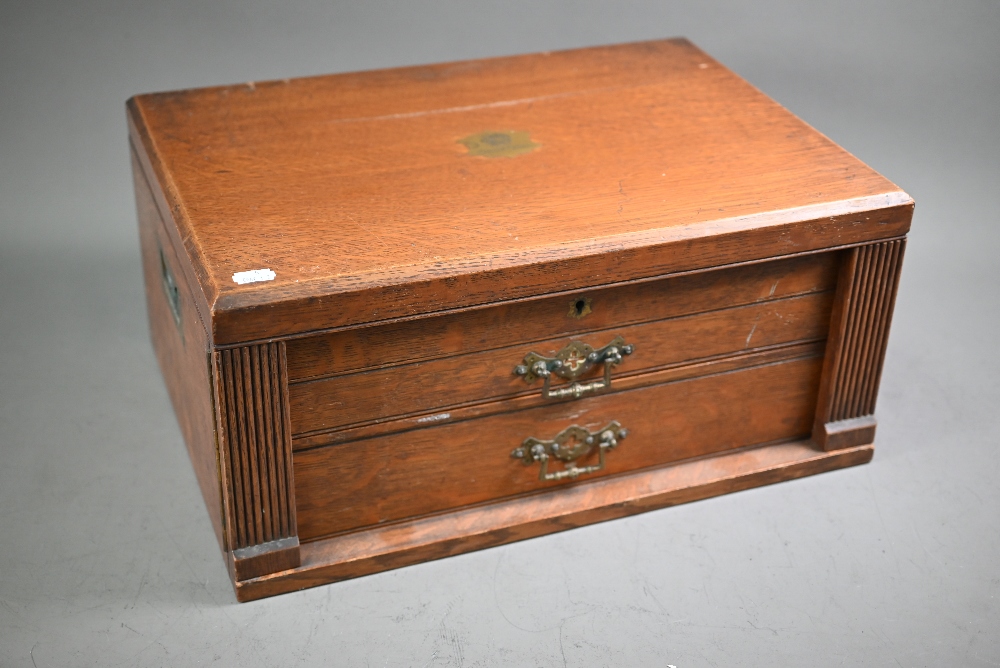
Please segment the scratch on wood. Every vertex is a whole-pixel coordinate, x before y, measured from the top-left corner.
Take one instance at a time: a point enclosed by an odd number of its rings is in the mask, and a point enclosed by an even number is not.
[[[746,339],[744,349],[749,348],[750,342],[753,335],[759,322],[760,318],[760,314],[758,314],[748,335]]]
[[[416,420],[419,423],[435,422],[447,420],[451,417],[450,413],[440,413],[442,414],[437,414],[420,418]]]
[[[622,87],[618,86],[607,87],[587,90],[545,95],[486,103],[411,112],[406,112],[376,116],[335,119],[330,123],[349,123],[404,119],[425,116],[453,113],[458,113],[483,109],[501,108],[543,101],[584,95],[615,90]]]

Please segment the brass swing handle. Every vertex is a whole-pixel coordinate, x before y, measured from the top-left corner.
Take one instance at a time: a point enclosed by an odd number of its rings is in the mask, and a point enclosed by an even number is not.
[[[623,336],[616,336],[611,342],[602,348],[596,349],[585,343],[578,341],[573,341],[551,358],[531,352],[524,357],[523,362],[514,368],[514,374],[523,377],[528,384],[533,383],[538,378],[544,378],[542,397],[549,398],[580,397],[585,394],[599,391],[611,387],[611,367],[620,364],[624,356],[632,354],[635,346],[625,343]],[[576,383],[576,379],[590,371],[594,366],[604,363],[604,374],[603,379]],[[552,390],[550,383],[553,374],[573,382]]]
[[[627,431],[617,421],[613,421],[597,432],[591,432],[584,428],[574,425],[562,431],[553,440],[543,440],[532,437],[526,438],[522,445],[511,452],[511,458],[522,460],[526,466],[534,462],[541,462],[539,479],[545,481],[554,481],[568,478],[574,479],[580,475],[587,474],[602,470],[605,466],[605,452],[615,448],[621,440],[627,436]],[[599,458],[598,464],[577,468],[575,461],[591,452],[596,446]],[[560,471],[548,473],[549,461],[554,458],[565,463],[565,468]]]

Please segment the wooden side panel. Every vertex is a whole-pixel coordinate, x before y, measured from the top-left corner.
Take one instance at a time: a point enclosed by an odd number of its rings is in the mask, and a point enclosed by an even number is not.
[[[298,551],[294,481],[292,471],[286,364],[284,343],[278,342],[219,351],[215,354],[220,399],[219,418],[222,436],[230,546],[235,555],[237,579],[245,579],[260,571],[280,570],[297,565]]]
[[[209,358],[207,331],[196,305],[191,285],[185,275],[155,203],[152,192],[133,150],[131,157],[138,218],[144,281],[151,339],[212,524],[221,546],[225,547],[222,501],[220,487],[211,372]]]
[[[847,252],[842,267],[834,309],[813,435],[814,440],[827,449],[850,447],[872,442],[875,429],[874,411],[905,245],[905,238],[857,247]]]
[[[539,480],[539,465],[527,466],[509,456],[528,437],[548,439],[573,424],[595,431],[616,420],[629,431],[628,439],[607,455],[606,469],[580,478],[580,485],[610,475],[761,443],[803,437],[809,435],[822,358],[811,357],[590,398],[584,401],[564,403],[299,452],[294,456],[300,537],[305,541],[330,534],[565,485],[568,481],[550,482]],[[577,461],[584,466],[594,463],[589,459]]]

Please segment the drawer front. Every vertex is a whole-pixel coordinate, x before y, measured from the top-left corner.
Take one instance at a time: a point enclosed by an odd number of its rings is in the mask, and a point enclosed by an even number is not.
[[[580,402],[566,402],[294,453],[294,463],[299,535],[305,541],[358,528],[572,484],[585,484],[587,480],[760,443],[805,437],[810,431],[822,359],[816,352],[775,363],[592,397]],[[540,464],[526,464],[510,456],[529,436],[547,441],[572,425],[596,432],[614,421],[629,432],[616,448],[606,452],[604,467],[575,479],[539,480]],[[575,462],[578,467],[597,467],[600,458],[595,450]]]
[[[541,394],[542,380],[530,384],[512,372],[530,351],[552,357],[572,339],[558,338],[530,344],[523,344],[464,355],[291,384],[290,396],[293,433],[300,434],[423,412],[447,410],[466,402],[498,400],[521,394]],[[636,349],[612,370],[612,388],[615,379],[672,365],[794,342],[824,339],[826,334],[833,293],[827,291],[589,333],[579,339],[599,349],[619,335]],[[581,378],[581,382],[601,379],[604,365],[596,365],[588,375]],[[554,378],[553,387],[565,381]]]
[[[839,255],[833,252],[724,269],[508,304],[449,315],[318,335],[287,341],[288,376],[291,383],[365,370],[506,347],[514,344],[536,342],[737,306],[834,289]]]

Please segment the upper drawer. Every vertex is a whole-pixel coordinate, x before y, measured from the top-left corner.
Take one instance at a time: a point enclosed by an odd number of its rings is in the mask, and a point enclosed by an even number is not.
[[[290,385],[290,409],[293,433],[299,434],[391,417],[445,409],[473,401],[497,400],[523,393],[542,394],[542,380],[530,384],[512,372],[529,351],[552,357],[569,341],[562,338],[357,373]],[[833,293],[829,291],[589,333],[580,339],[598,349],[619,335],[636,350],[612,370],[612,380],[671,365],[784,344],[825,339]],[[581,381],[602,382],[603,365],[595,365]],[[560,378],[551,383],[556,390],[568,386]]]
[[[365,327],[287,341],[288,375],[290,382],[468,353],[650,321],[832,289],[836,281],[837,253],[826,253],[600,289],[589,290],[458,313],[386,325]]]
[[[293,434],[302,435],[532,393],[541,394],[542,381],[527,383],[512,372],[530,352],[551,357],[575,339],[599,349],[620,336],[636,350],[613,369],[613,377],[634,375],[659,368],[785,344],[823,339],[826,335],[836,273],[836,256],[832,253],[618,287],[382,327],[324,335],[289,344],[290,387],[290,411]],[[599,382],[605,365],[598,364],[579,380]],[[350,369],[354,370],[318,376],[302,369]],[[328,355],[315,354],[327,345]]]

